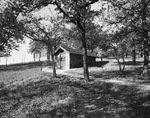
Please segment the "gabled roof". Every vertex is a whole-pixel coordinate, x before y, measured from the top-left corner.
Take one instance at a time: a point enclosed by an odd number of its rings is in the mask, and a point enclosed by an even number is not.
[[[56,49],[55,54],[56,56],[57,54],[60,50],[66,51],[72,54],[74,54],[83,55],[83,51],[78,49],[74,49],[64,45],[60,45],[62,46],[58,46],[60,47]],[[87,53],[87,56],[96,57],[98,56],[94,53],[87,52],[89,53]]]

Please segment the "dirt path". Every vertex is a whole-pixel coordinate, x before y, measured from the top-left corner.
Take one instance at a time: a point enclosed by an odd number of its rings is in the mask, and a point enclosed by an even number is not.
[[[109,61],[109,63],[105,64],[102,69],[106,71],[109,70],[113,70],[116,69],[114,70],[118,69],[118,65],[117,67],[116,64],[117,66],[116,61],[115,59],[110,59],[105,61]]]
[[[117,77],[115,80],[114,78],[110,79],[103,79],[102,77],[100,78],[95,78],[95,81],[99,81],[107,83],[112,83],[120,85],[133,86],[134,86],[139,89],[142,90],[150,91],[150,84],[143,84],[136,82],[131,82],[124,80],[117,80]],[[74,78],[83,78],[83,68],[74,68],[76,69],[63,70],[57,69],[57,74],[65,75],[70,76]],[[118,70],[118,66],[116,64],[116,60],[114,59],[109,60],[109,63],[108,63],[102,67],[98,67],[94,68],[96,67],[89,68],[89,71],[93,71],[98,72],[103,71]],[[48,72],[52,72],[50,73],[54,72],[52,70],[52,68],[43,68],[43,71]],[[90,78],[93,78],[93,76],[90,76]]]
[[[150,84],[143,84],[135,82],[129,82],[121,80],[114,80],[108,79],[110,80],[98,80],[106,83],[112,83],[120,85],[133,86],[134,86],[139,89],[142,90],[146,91],[150,91]]]

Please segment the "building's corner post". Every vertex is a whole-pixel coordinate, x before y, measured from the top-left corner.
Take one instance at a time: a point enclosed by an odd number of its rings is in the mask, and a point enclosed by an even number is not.
[[[70,69],[70,53],[67,53],[65,54],[66,56],[65,62],[66,60],[65,65],[65,69]]]

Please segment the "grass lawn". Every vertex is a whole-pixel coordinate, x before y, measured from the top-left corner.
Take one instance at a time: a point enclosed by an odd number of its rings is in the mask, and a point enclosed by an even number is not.
[[[103,68],[99,67],[90,68],[90,73],[92,81],[88,83],[82,79],[74,76],[62,75],[58,75],[58,78],[53,78],[51,73],[42,72],[40,66],[31,65],[33,66],[21,65],[13,66],[5,68],[1,67],[0,70],[0,118],[150,118],[150,89],[139,88],[139,85],[149,85],[149,80],[146,78],[144,78],[140,75],[141,71],[141,67],[137,65],[138,66],[134,68],[129,62],[127,65],[127,69],[124,74],[118,73],[116,63],[113,64]],[[137,84],[120,84],[113,82],[106,82],[100,80],[112,80],[115,79],[120,80],[124,80]],[[67,73],[74,73],[73,70]],[[75,73],[79,74],[76,70]]]

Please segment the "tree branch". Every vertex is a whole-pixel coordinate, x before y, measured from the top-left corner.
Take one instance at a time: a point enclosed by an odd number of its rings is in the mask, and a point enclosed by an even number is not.
[[[93,4],[99,1],[100,0],[90,0],[92,1],[85,4],[84,5],[79,7],[80,9],[80,10],[89,6],[92,4]]]
[[[73,19],[73,18],[68,15],[61,7],[56,0],[55,0],[55,4],[61,13],[63,13],[64,16],[68,18],[69,18],[70,22],[76,25],[76,21],[74,20]]]

